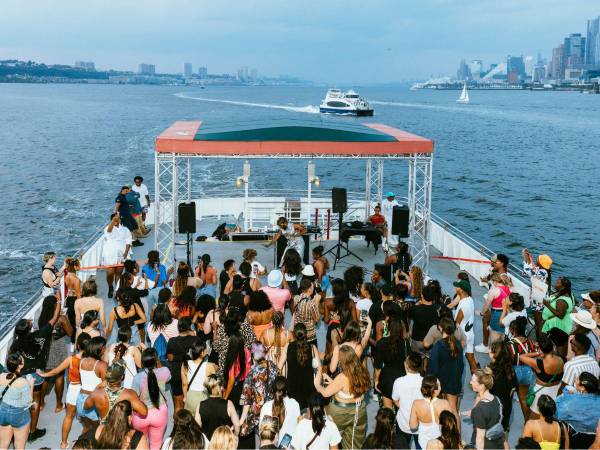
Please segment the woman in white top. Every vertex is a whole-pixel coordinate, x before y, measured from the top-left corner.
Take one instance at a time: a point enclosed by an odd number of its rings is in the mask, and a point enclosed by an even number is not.
[[[291,443],[292,448],[297,450],[318,449],[324,449],[337,450],[342,439],[339,431],[336,425],[331,418],[326,415],[324,407],[325,400],[321,394],[317,393],[312,393],[309,399],[308,417],[302,417],[298,423],[293,437]]]
[[[125,377],[123,383],[123,387],[127,389],[132,389],[133,378],[137,374],[137,370],[141,367],[141,353],[138,347],[130,344],[131,334],[131,328],[126,326],[118,329],[117,338],[117,343],[110,345],[105,353],[104,359],[109,365],[113,363],[114,360],[122,360],[125,364]]]
[[[287,379],[282,376],[277,376],[271,385],[271,389],[273,400],[266,402],[261,409],[260,414],[260,423],[265,416],[272,416],[278,419],[279,427],[279,432],[276,444],[280,445],[282,439],[287,434],[293,438],[295,434],[295,430],[300,416],[300,407],[297,401],[287,396]]]
[[[409,423],[412,433],[418,433],[418,441],[421,448],[425,449],[429,440],[437,439],[441,435],[439,421],[439,416],[442,411],[451,411],[451,405],[447,400],[438,398],[441,388],[437,377],[432,375],[428,375],[423,378],[421,390],[424,399],[418,399],[413,402]]]
[[[184,408],[194,415],[200,403],[208,397],[204,384],[208,376],[216,372],[218,368],[215,364],[208,362],[207,357],[207,350],[205,341],[201,337],[197,337],[190,346],[188,355],[190,359],[184,362],[181,367],[181,372],[182,388],[184,400]]]
[[[106,340],[102,337],[98,336],[91,339],[85,349],[79,366],[80,380],[81,388],[76,402],[77,416],[82,422],[83,426],[82,434],[84,434],[93,428],[101,420],[95,408],[87,409],[84,406],[85,400],[100,384],[104,382],[106,376],[107,364],[102,360],[105,348]]]

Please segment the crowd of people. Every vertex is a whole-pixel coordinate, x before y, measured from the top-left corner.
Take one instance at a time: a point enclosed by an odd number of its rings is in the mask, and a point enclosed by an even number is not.
[[[253,248],[225,261],[220,271],[212,265],[210,255],[202,254],[195,268],[182,261],[174,268],[165,267],[156,250],[149,250],[145,263],[129,259],[130,246],[137,240],[129,226],[145,231],[141,208],[132,224],[124,220],[128,191],[124,188],[116,199],[116,210],[104,233],[108,246],[105,263],[111,267],[108,296],[100,298],[95,278],[78,279],[79,261],[68,257],[63,268],[56,269],[57,255],[46,253],[41,276],[45,297],[37,320],[19,319],[0,379],[0,449],[21,448],[46,434],[38,425],[40,414],[64,413],[59,444],[61,448],[181,449],[292,448],[297,450],[378,448],[457,449],[509,449],[508,432],[521,415],[524,425],[518,441],[509,444],[523,449],[600,448],[600,291],[589,292],[578,301],[567,278],[561,276],[552,284],[551,259],[545,254],[536,259],[527,251],[523,251],[523,270],[532,280],[531,303],[514,290],[506,254],[493,257],[489,275],[479,281],[487,290],[480,315],[485,333],[483,343],[475,345],[474,323],[478,319],[470,276],[460,271],[449,293],[412,262],[407,244],[401,241],[371,273],[361,266],[348,267],[339,278],[333,277],[321,245],[312,249],[312,263],[304,264],[297,248],[287,248],[279,266],[268,271]],[[466,378],[476,398],[472,403],[462,400]],[[56,410],[45,409],[45,400],[54,389]],[[367,405],[377,404],[370,433]],[[460,429],[470,422],[473,432],[464,440]],[[83,424],[79,436],[71,435],[75,419]],[[519,401],[519,411],[513,411],[513,397]]]

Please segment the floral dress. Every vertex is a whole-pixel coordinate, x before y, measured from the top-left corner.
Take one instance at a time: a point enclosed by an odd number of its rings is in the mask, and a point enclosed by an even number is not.
[[[270,393],[270,385],[278,375],[278,370],[276,365],[269,360],[263,359],[252,367],[245,380],[240,401],[241,406],[248,405],[250,406],[246,421],[243,425],[241,435],[247,435],[258,426],[259,422],[261,409],[265,402],[273,399]]]

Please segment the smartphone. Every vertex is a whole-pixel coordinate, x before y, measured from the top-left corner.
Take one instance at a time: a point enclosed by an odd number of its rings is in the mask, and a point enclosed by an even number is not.
[[[287,448],[290,446],[292,438],[292,436],[286,433],[283,437],[280,442],[280,448]]]
[[[361,323],[365,326],[369,323],[367,321],[368,315],[368,311],[364,310],[360,310],[360,314],[359,319]]]

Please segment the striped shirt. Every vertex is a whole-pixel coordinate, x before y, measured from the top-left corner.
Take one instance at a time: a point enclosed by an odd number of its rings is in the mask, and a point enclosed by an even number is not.
[[[576,356],[564,364],[564,372],[562,380],[566,385],[574,386],[576,381],[582,372],[588,372],[592,374],[596,377],[600,377],[600,367],[597,361],[593,358],[586,354],[577,356]]]
[[[294,324],[298,323],[302,323],[306,326],[307,334],[307,341],[312,341],[317,338],[316,334],[315,323],[319,320],[320,316],[317,303],[313,297],[311,298],[303,294],[295,296],[294,301]]]

